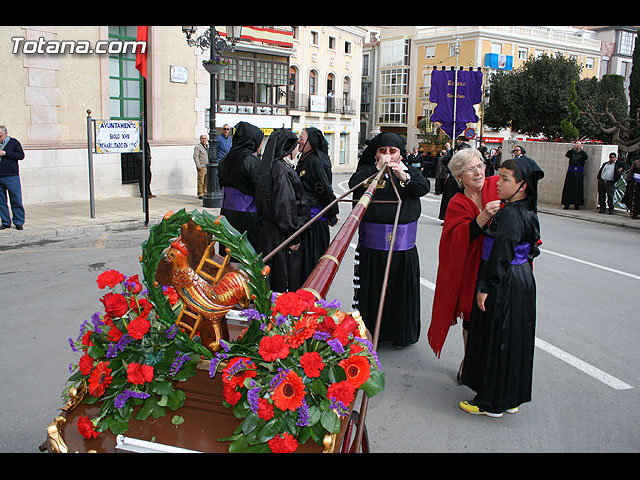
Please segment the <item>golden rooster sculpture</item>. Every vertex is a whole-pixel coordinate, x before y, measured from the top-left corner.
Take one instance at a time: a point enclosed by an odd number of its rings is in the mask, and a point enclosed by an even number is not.
[[[168,249],[156,272],[156,279],[160,284],[173,286],[183,303],[183,308],[175,323],[193,337],[196,333],[200,334],[203,345],[213,352],[220,350],[220,339],[229,340],[229,334],[225,316],[237,303],[245,307],[248,303],[249,293],[245,273],[229,266],[229,255],[223,258],[217,255],[210,256],[210,252],[214,252],[210,234],[201,231],[199,227],[190,223],[184,225],[179,236]]]

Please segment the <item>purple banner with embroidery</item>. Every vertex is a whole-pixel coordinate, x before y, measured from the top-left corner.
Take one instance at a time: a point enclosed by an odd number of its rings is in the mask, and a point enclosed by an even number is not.
[[[370,249],[389,251],[393,228],[393,224],[380,224],[368,222],[361,222],[359,229],[359,244]],[[414,247],[417,233],[417,221],[406,224],[399,224],[397,227],[394,247],[394,251],[399,251],[408,250]]]
[[[319,205],[313,205],[310,207],[311,217],[312,218],[313,218],[324,208]],[[322,215],[319,220],[322,221],[326,221],[327,219]]]
[[[431,122],[439,122],[443,131],[453,139],[465,130],[467,123],[476,123],[479,119],[475,111],[474,105],[482,102],[482,89],[483,75],[482,71],[455,70],[433,70],[431,76],[431,84],[429,98],[429,102],[437,104],[430,118]],[[455,133],[453,132],[454,116],[454,97],[456,97],[455,114]]]
[[[225,186],[222,188],[223,194],[222,207],[231,210],[246,212],[256,212],[257,210],[254,197],[246,194],[233,187]]]
[[[511,262],[512,265],[519,265],[523,264],[528,260],[528,256],[530,249],[530,243],[522,243],[515,246],[515,258]],[[494,242],[494,238],[485,236],[483,243],[483,252],[482,257],[484,261],[488,260]]]

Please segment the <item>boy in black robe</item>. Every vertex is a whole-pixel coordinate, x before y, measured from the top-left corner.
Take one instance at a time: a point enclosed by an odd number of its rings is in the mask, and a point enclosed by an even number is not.
[[[461,381],[477,393],[471,402],[460,402],[460,408],[467,413],[499,417],[506,413],[517,413],[519,405],[531,401],[536,314],[536,287],[532,267],[533,258],[539,255],[540,228],[537,213],[537,182],[545,174],[532,159],[524,156],[502,162],[499,174],[498,194],[504,205],[495,215],[489,228],[485,234],[485,246],[477,283],[477,300],[473,307]]]
[[[378,342],[392,341],[394,346],[401,348],[419,341],[421,321],[419,256],[416,245],[417,223],[421,213],[421,197],[429,192],[429,185],[419,169],[404,164],[405,145],[403,139],[397,134],[384,132],[373,138],[362,154],[357,170],[349,180],[350,189],[385,167],[383,156],[399,151],[399,158],[395,158],[388,164],[392,171],[391,175],[402,202],[399,218]],[[372,201],[365,213],[359,227],[359,238],[356,252],[354,308],[358,309],[368,330],[374,332],[390,243],[390,238],[397,211],[397,196],[388,173],[383,177],[384,187],[380,185],[373,196]],[[366,188],[362,186],[353,192],[353,200],[361,198]],[[373,203],[377,201],[390,201],[395,203]]]
[[[279,246],[310,219],[310,210],[305,201],[302,182],[290,163],[297,153],[297,137],[288,129],[277,129],[270,135],[258,170],[259,178],[255,197],[257,209],[261,222],[256,250],[266,256]],[[273,291],[278,292],[294,291],[301,287],[300,268],[301,263],[300,236],[282,249],[266,262],[270,267],[270,286]]]
[[[302,131],[298,142],[301,155],[296,167],[296,171],[299,175],[304,189],[307,203],[311,210],[311,216],[314,217],[336,198],[333,192],[332,181],[331,161],[328,155],[328,142],[320,131],[314,127],[309,127]],[[303,253],[301,277],[303,283],[315,267],[319,259],[326,251],[330,242],[330,234],[329,227],[337,224],[339,207],[336,203],[319,219],[314,222],[302,236],[302,249]]]
[[[220,214],[225,216],[231,225],[241,233],[246,232],[248,240],[256,249],[260,220],[257,213],[254,199],[259,161],[256,155],[262,143],[264,136],[263,132],[257,127],[241,120],[236,126],[231,150],[224,156],[220,162],[218,173],[219,182],[223,192],[223,199]],[[224,256],[224,245],[219,245],[219,253]]]

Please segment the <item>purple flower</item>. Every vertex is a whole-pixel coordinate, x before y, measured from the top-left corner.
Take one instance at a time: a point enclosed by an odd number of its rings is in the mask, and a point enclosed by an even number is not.
[[[118,409],[122,408],[126,402],[130,398],[145,399],[151,396],[150,394],[143,392],[138,392],[130,390],[125,390],[117,396],[114,402],[114,406]]]
[[[365,339],[358,337],[354,337],[354,341],[361,343],[366,347],[368,351],[374,359],[379,369],[382,369],[381,365],[379,361],[378,356],[371,342]]]
[[[169,340],[173,340],[177,334],[178,328],[176,324],[174,324],[168,329],[167,329],[165,334],[167,339]]]
[[[309,419],[308,406],[305,399],[304,398],[301,405],[297,410],[298,414],[298,418],[296,422],[296,425],[301,426],[307,426],[308,424]]]
[[[331,402],[330,407],[331,409],[335,409],[340,417],[344,417],[345,416],[349,413],[349,409],[345,406],[343,402],[335,400],[336,399],[332,397],[330,398]]]
[[[180,351],[176,351],[176,357],[169,370],[168,375],[172,377],[176,375],[182,367],[185,362],[190,359],[188,354],[181,355]]]
[[[255,413],[257,413],[259,408],[259,401],[258,403],[259,397],[260,387],[255,387],[248,390],[247,395],[247,400],[249,404],[251,410]],[[252,382],[252,385],[255,385],[255,382]]]
[[[333,339],[329,340],[328,339],[327,343],[336,354],[340,355],[344,353],[344,348],[340,341],[336,338]]]

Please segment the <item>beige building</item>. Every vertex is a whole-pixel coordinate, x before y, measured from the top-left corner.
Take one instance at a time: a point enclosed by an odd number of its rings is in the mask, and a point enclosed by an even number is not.
[[[7,126],[8,134],[22,142],[27,157],[19,164],[25,204],[56,201],[89,200],[88,135],[88,110],[92,120],[137,120],[144,106],[143,78],[135,67],[136,61],[132,46],[136,41],[137,27],[109,26],[4,26],[0,31],[0,68],[5,74],[0,104],[0,123]],[[244,120],[259,126],[268,136],[273,129],[285,126],[298,131],[308,125],[322,128],[331,144],[331,157],[335,168],[356,168],[361,57],[363,33],[358,27],[276,27],[245,27],[234,51],[224,53],[232,62],[217,78],[215,129]],[[152,173],[151,190],[155,195],[173,193],[196,195],[196,173],[192,155],[199,136],[209,131],[210,76],[201,63],[209,57],[209,50],[188,45],[181,26],[149,26],[147,48],[146,114]],[[125,153],[93,154],[94,192],[96,198],[139,195],[139,163]],[[202,36],[208,28],[200,26],[192,39]],[[329,88],[336,95],[329,101]],[[217,27],[224,37],[226,27]]]
[[[329,153],[334,171],[354,171],[357,164],[357,153],[359,130],[362,60],[362,53],[366,32],[363,28],[354,26],[293,26],[293,53],[290,60],[289,74],[290,82],[290,110],[293,131],[297,132],[306,127],[315,127],[322,130],[329,144]]]
[[[381,28],[377,56],[377,128],[383,131],[393,131],[406,137],[408,148],[418,145],[420,133],[417,123],[420,119],[430,117],[435,106],[429,102],[432,68],[448,68],[481,69],[484,73],[485,93],[488,89],[487,79],[494,70],[509,68],[518,68],[531,56],[562,54],[577,61],[582,67],[582,78],[599,76],[601,63],[601,42],[586,31],[567,27],[475,26],[400,26]],[[479,123],[467,125],[487,138],[488,142],[497,144],[509,136],[509,132],[496,132],[481,126],[482,104],[477,104],[476,110],[480,119]],[[428,129],[435,128],[428,123]]]

